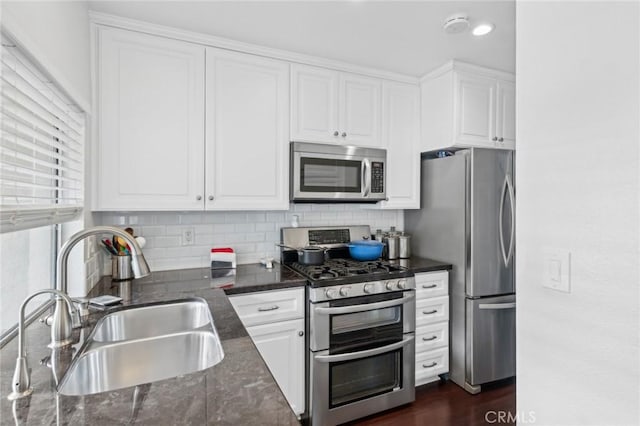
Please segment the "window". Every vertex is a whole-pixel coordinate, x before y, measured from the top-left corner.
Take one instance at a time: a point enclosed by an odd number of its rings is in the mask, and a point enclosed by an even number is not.
[[[59,244],[59,224],[79,217],[83,207],[84,146],[84,113],[51,80],[35,61],[9,38],[2,33],[0,81],[0,318],[0,347],[15,330],[20,305],[27,296],[38,290],[54,287],[55,277],[55,261]],[[35,303],[26,309],[28,313],[38,312],[43,308]]]

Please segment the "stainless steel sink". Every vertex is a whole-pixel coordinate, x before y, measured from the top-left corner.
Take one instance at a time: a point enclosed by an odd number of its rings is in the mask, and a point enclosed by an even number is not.
[[[58,386],[58,392],[64,395],[85,395],[114,390],[169,378],[202,370],[214,366],[225,357],[207,303],[202,299],[194,298],[122,310],[107,315],[100,320]]]
[[[111,342],[159,336],[182,331],[197,329],[206,325],[211,321],[209,308],[205,300],[192,299],[174,303],[153,305],[115,312],[104,317],[96,326],[93,336],[93,340],[99,342]]]

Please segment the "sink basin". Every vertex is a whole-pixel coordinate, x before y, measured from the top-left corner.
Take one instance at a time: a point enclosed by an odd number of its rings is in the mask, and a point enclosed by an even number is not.
[[[190,299],[179,302],[164,304],[158,304],[132,309],[127,309],[109,314],[102,318],[96,326],[93,336],[93,340],[99,342],[110,342],[160,336],[182,331],[197,329],[206,325],[212,321],[207,303],[201,299]]]
[[[137,308],[126,309],[106,315],[98,323],[58,386],[58,393],[65,395],[85,395],[114,390],[170,378],[206,369],[219,363],[225,356],[207,304],[203,299],[193,298],[155,304]]]

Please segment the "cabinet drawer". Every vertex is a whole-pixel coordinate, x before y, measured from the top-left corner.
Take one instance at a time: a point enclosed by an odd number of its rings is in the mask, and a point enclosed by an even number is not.
[[[442,348],[417,354],[416,353],[415,376],[415,382],[416,386],[424,384],[438,379],[438,375],[449,372],[449,353],[448,348]]]
[[[449,317],[449,297],[447,296],[417,300],[416,303],[416,327],[437,322],[447,321]]]
[[[415,337],[416,341],[415,348],[416,353],[427,351],[438,348],[448,346],[449,342],[449,321],[443,322],[417,327],[415,331]]]
[[[416,294],[416,298],[419,299],[435,297],[448,295],[448,271],[440,271],[438,272],[421,273],[415,274]]]
[[[296,288],[296,289],[272,291],[259,292],[234,296],[230,296],[229,299],[240,319],[246,327],[253,325],[270,323],[280,321],[304,317],[304,288]]]

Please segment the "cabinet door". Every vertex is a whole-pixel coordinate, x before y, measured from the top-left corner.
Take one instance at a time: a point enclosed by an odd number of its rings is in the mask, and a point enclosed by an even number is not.
[[[288,144],[289,140],[287,128],[289,92],[289,66],[286,62],[212,48],[207,48],[206,129],[206,208],[212,210],[289,209],[288,188]]]
[[[496,146],[502,148],[515,149],[515,87],[514,83],[505,81],[499,81],[497,87],[497,101],[496,134],[498,141]]]
[[[365,146],[377,147],[382,145],[381,130],[381,80],[344,73],[340,73],[339,126],[340,137],[343,143]]]
[[[291,68],[291,140],[297,141],[337,143],[341,141],[339,134],[338,123],[338,73],[334,71],[313,67],[294,64]]]
[[[296,414],[302,414],[305,410],[305,386],[304,353],[305,340],[304,335],[304,319],[293,320],[247,327],[247,331],[251,337],[272,374]]]
[[[112,28],[100,28],[98,35],[97,79],[97,110],[98,120],[96,206],[97,210],[199,210],[203,209],[204,171],[204,47],[183,42]]]
[[[419,189],[420,171],[419,134],[420,93],[418,86],[391,82],[385,82],[383,86],[383,133],[384,145],[387,149],[386,192],[389,201],[380,202],[382,208],[401,209],[420,208],[420,194]]]
[[[495,125],[495,115],[496,83],[495,79],[458,72],[456,80],[456,100],[455,104],[456,138],[456,144],[467,146],[494,147]]]

